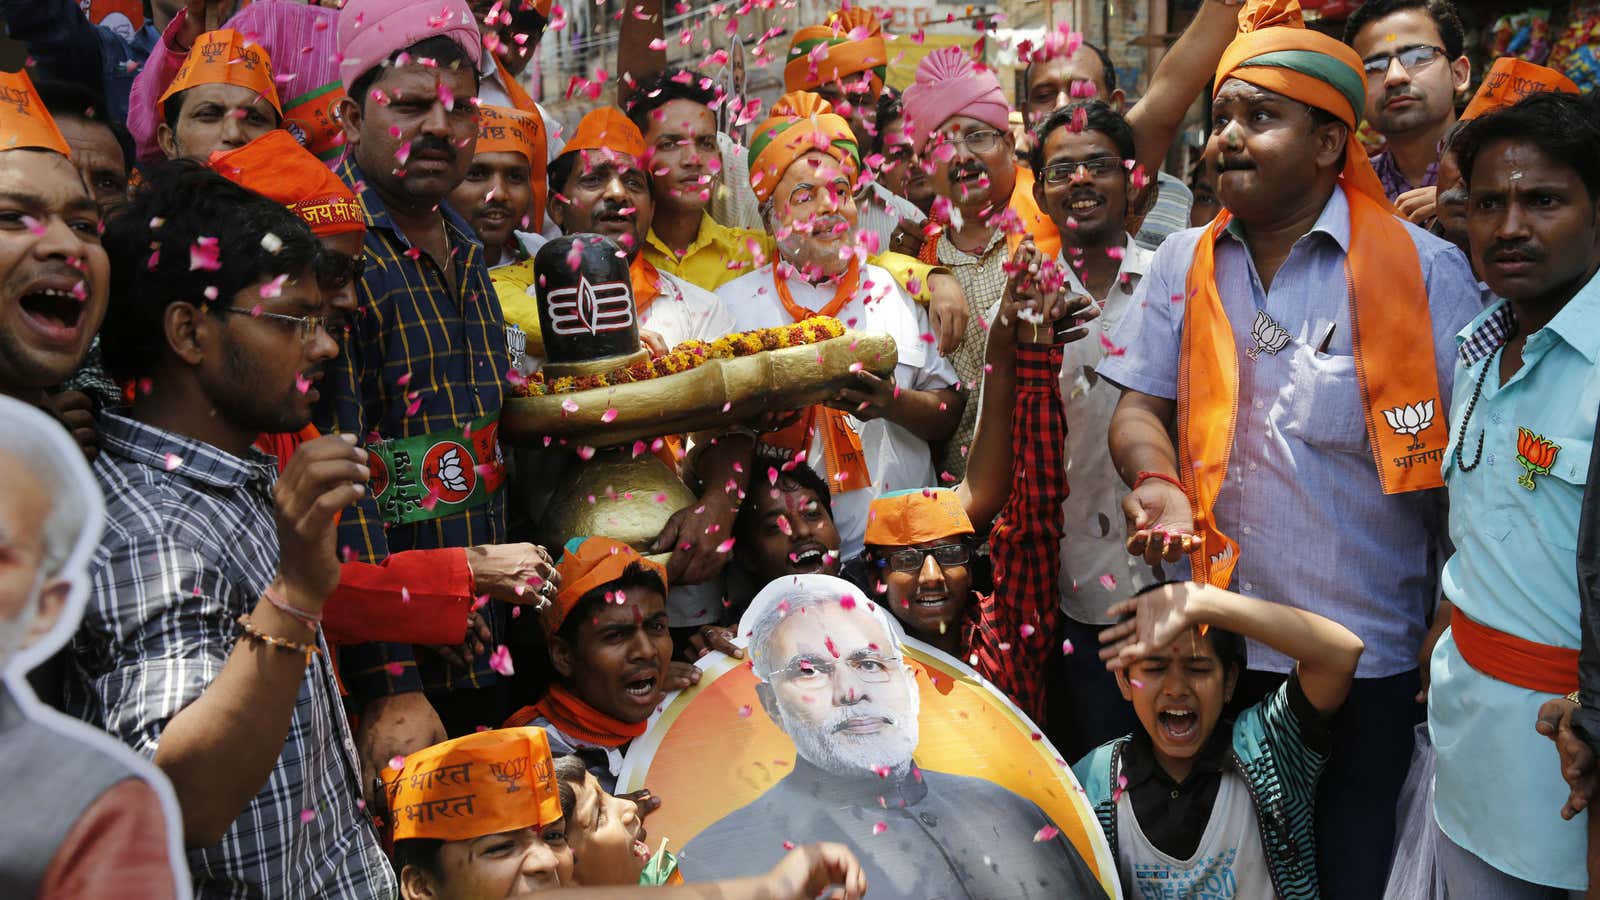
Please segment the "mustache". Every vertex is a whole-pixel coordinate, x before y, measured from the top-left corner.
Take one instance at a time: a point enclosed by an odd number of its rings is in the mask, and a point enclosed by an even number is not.
[[[621,203],[607,200],[597,204],[593,210],[592,215],[595,219],[611,216],[617,216],[632,217],[635,213],[634,209]]]
[[[412,156],[422,153],[433,153],[446,156],[449,162],[454,163],[457,157],[457,148],[445,139],[434,135],[420,135],[412,140],[410,150]]]
[[[1217,170],[1219,175],[1226,172],[1235,171],[1244,171],[1253,170],[1257,168],[1255,164],[1244,160],[1228,161],[1219,158],[1217,165]]]
[[[1419,101],[1423,99],[1420,95],[1409,87],[1400,87],[1386,92],[1383,102],[1385,105],[1390,102],[1396,99],[1403,98],[1411,99]]]
[[[899,724],[899,715],[893,711],[870,701],[862,701],[848,707],[839,708],[832,712],[818,729],[824,733],[834,734],[844,729],[850,721],[865,718],[881,718],[887,725],[894,726]]]
[[[1533,244],[1523,241],[1496,241],[1489,246],[1485,255],[1489,260],[1498,260],[1506,258],[1517,258],[1529,261],[1540,261],[1545,257],[1545,253]]]
[[[950,174],[951,180],[957,180],[969,175],[987,176],[989,174],[986,166],[981,162],[975,160],[952,168]]]

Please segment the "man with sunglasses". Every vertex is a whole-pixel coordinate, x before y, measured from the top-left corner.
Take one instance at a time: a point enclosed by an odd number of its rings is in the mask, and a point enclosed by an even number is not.
[[[1385,148],[1371,158],[1387,196],[1408,220],[1423,226],[1434,214],[1439,148],[1456,120],[1455,96],[1466,89],[1471,79],[1471,65],[1464,52],[1464,29],[1450,0],[1370,0],[1355,11],[1345,25],[1344,39],[1362,59],[1366,83],[1365,118],[1385,140]]]

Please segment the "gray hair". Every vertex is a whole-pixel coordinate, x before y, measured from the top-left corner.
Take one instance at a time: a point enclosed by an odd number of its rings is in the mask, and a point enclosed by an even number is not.
[[[740,633],[747,636],[754,672],[760,681],[769,681],[776,669],[769,658],[769,648],[780,627],[789,617],[815,609],[838,605],[848,598],[872,616],[883,628],[887,639],[897,651],[903,643],[904,633],[897,620],[882,607],[871,601],[856,585],[837,577],[825,575],[783,576],[771,582],[753,599],[740,622]]]
[[[10,455],[30,479],[42,487],[51,504],[42,525],[44,548],[41,569],[46,578],[60,575],[83,536],[90,520],[91,508],[101,506],[100,493],[80,450],[65,433],[60,423],[36,410],[14,401],[0,406],[0,452]]]

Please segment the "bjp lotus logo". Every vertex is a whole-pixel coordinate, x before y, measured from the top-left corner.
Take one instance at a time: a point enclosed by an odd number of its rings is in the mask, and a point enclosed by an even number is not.
[[[1517,479],[1517,483],[1531,491],[1537,487],[1533,475],[1548,475],[1553,464],[1561,448],[1543,436],[1535,434],[1527,428],[1519,426],[1517,438],[1517,461],[1525,468],[1525,473]]]
[[[1424,445],[1420,437],[1421,432],[1432,426],[1435,415],[1435,401],[1430,399],[1417,403],[1399,406],[1383,411],[1387,423],[1397,434],[1413,436],[1413,443],[1406,448],[1409,453],[1422,449]]]
[[[1285,347],[1291,338],[1290,334],[1273,320],[1263,309],[1258,312],[1252,327],[1252,336],[1257,346],[1246,351],[1248,357],[1254,361],[1263,352],[1274,355]]]

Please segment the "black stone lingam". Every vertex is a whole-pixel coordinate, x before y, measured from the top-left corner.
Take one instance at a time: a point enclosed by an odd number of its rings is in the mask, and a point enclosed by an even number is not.
[[[541,247],[535,258],[535,289],[545,352],[545,370],[549,378],[609,371],[649,357],[641,347],[628,262],[620,246],[599,234],[585,233],[557,237]]]

